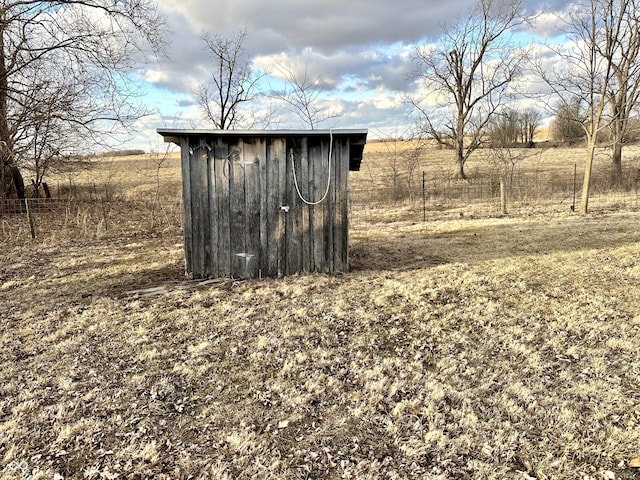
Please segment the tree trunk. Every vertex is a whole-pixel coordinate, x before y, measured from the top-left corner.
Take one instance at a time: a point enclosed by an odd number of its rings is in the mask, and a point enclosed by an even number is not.
[[[0,181],[0,199],[25,199],[25,193],[24,180],[13,158],[13,140],[11,136],[8,121],[9,110],[8,107],[8,95],[9,89],[4,40],[4,22],[0,22],[0,27]]]
[[[466,180],[467,178],[466,174],[464,170],[464,163],[463,159],[458,159],[457,162],[457,170],[456,177],[457,179]]]
[[[611,103],[612,114],[614,118],[611,124],[612,157],[612,169],[611,176],[613,185],[619,185],[622,178],[622,153],[624,134],[626,128],[623,109],[619,105],[614,99]]]
[[[595,152],[595,140],[593,139],[588,140],[587,153],[583,183],[582,195],[581,199],[580,210],[580,215],[586,215],[588,212],[588,206],[590,191],[591,176],[592,172],[593,163]]]
[[[23,178],[19,169],[10,162],[1,161],[0,164],[0,199],[17,199],[21,200],[25,198],[25,188]]]
[[[622,178],[622,141],[618,138],[614,138],[612,149],[612,179],[615,185],[620,185]]]
[[[456,145],[456,159],[457,169],[456,178],[464,180],[468,179],[464,170],[465,161],[464,150],[464,140],[457,140]]]

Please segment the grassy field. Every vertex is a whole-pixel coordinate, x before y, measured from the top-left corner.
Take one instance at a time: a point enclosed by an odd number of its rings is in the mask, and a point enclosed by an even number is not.
[[[175,157],[158,166],[158,159],[126,159],[107,161],[68,183],[100,198],[108,192],[119,199],[105,214],[104,203],[57,212],[57,223],[40,213],[38,240],[13,229],[11,218],[3,218],[0,285],[0,479],[106,478],[213,479],[413,478],[420,479],[640,479],[640,362],[637,339],[640,333],[640,215],[634,210],[595,209],[585,217],[543,208],[502,217],[495,214],[472,218],[461,210],[430,212],[428,222],[415,221],[408,203],[368,206],[366,216],[354,210],[351,231],[351,272],[341,276],[303,275],[281,279],[188,281],[184,278]],[[365,170],[352,176],[354,185],[371,181]],[[368,150],[373,163],[381,161],[375,151]]]

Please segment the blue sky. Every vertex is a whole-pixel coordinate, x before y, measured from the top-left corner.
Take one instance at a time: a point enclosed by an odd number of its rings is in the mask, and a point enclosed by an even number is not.
[[[167,48],[168,58],[139,68],[136,74],[145,94],[141,100],[158,113],[138,122],[138,133],[129,143],[132,147],[154,150],[163,149],[162,140],[155,132],[155,128],[209,128],[195,99],[195,88],[207,78],[208,58],[200,34],[210,32],[225,35],[246,27],[248,34],[246,53],[253,59],[255,68],[273,71],[270,86],[278,85],[277,72],[281,66],[299,75],[307,68],[310,76],[320,77],[328,87],[322,96],[325,107],[342,114],[324,125],[339,128],[369,128],[370,138],[403,134],[409,127],[408,109],[402,102],[402,97],[413,88],[408,76],[412,69],[411,56],[413,45],[419,41],[436,41],[444,25],[450,25],[476,5],[474,0],[431,1],[427,0],[326,0],[322,2],[311,0],[236,0],[232,2],[216,0],[163,0],[159,7],[165,12],[170,29]],[[567,2],[554,0],[544,3],[525,0],[527,11],[540,13],[532,30],[520,33],[521,38],[549,38],[557,33],[557,16],[553,13],[567,7]],[[279,110],[281,115],[276,126],[280,128],[304,128],[302,124],[284,110]]]

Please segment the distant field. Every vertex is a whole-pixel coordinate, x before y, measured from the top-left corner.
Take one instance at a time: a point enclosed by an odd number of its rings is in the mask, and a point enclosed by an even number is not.
[[[85,203],[67,203],[59,211],[35,213],[40,238],[31,241],[23,216],[1,216],[0,323],[0,479],[104,478],[213,479],[409,478],[432,479],[640,479],[640,352],[640,217],[636,208],[596,208],[584,218],[542,203],[501,216],[493,209],[482,215],[468,207],[432,209],[423,223],[413,200],[352,205],[350,272],[341,276],[298,275],[282,279],[190,281],[184,278],[180,218],[178,160],[174,155],[163,163],[148,157],[105,159],[84,173],[51,180],[52,189],[81,196]],[[370,189],[388,174],[388,146],[368,143],[362,171],[351,175],[351,189]],[[519,167],[570,169],[580,150],[550,149]],[[431,149],[418,166],[431,174],[453,170],[450,152]],[[482,159],[469,163],[470,173],[485,175]]]
[[[417,145],[412,141],[370,141],[365,145],[364,158],[360,172],[351,172],[350,185],[353,190],[369,189],[385,183],[393,175],[392,168],[396,169],[400,177],[406,178],[408,166],[412,166],[419,177],[424,170],[428,177],[453,178],[455,172],[454,151],[434,147],[421,150],[417,160],[409,159]],[[178,150],[174,146],[169,153],[150,154],[125,157],[102,158],[95,161],[92,168],[80,173],[72,172],[73,182],[80,184],[101,184],[110,183],[126,190],[142,190],[144,186],[155,186],[158,170],[162,185],[173,182],[179,182],[180,167]],[[540,171],[571,176],[575,165],[581,178],[584,164],[584,149],[578,147],[572,148],[559,147],[544,143],[533,149],[512,149],[516,163],[515,172],[523,174]],[[480,176],[486,176],[494,173],[495,165],[490,161],[491,151],[486,148],[475,153],[467,164],[467,171],[471,181]],[[625,166],[628,175],[635,174],[640,170],[640,145],[633,145],[625,148],[624,153]],[[594,169],[598,172],[609,170],[608,148],[601,148],[598,152]],[[54,175],[53,184],[68,182],[70,175]]]
[[[405,183],[409,169],[413,170],[417,180],[421,180],[422,172],[430,179],[444,180],[453,178],[455,173],[454,151],[433,147],[420,150],[418,155],[414,158],[416,143],[412,141],[369,141],[365,147],[364,158],[360,172],[351,172],[350,185],[352,190],[365,190],[388,185],[395,175]],[[154,189],[159,175],[162,186],[179,185],[180,165],[177,147],[171,147],[169,153],[148,154],[125,157],[101,158],[92,163],[92,168],[68,174],[58,174],[49,179],[53,187],[59,184],[64,188],[70,179],[78,185],[94,184],[98,186],[108,184],[116,186],[132,195],[143,193],[149,188]],[[575,168],[581,180],[583,170],[585,153],[582,147],[569,148],[553,146],[553,144],[542,143],[533,149],[514,149],[510,152],[513,157],[515,176],[541,172],[552,175],[572,176]],[[489,149],[481,149],[474,154],[465,167],[471,181],[498,174],[500,163]],[[624,149],[624,166],[626,175],[636,177],[640,171],[640,145],[630,145]],[[609,149],[603,148],[597,150],[594,172],[607,176],[609,169]]]

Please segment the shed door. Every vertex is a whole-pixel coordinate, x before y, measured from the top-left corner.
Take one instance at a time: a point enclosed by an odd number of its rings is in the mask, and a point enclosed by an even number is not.
[[[261,226],[263,195],[261,184],[261,171],[266,155],[266,143],[264,139],[249,138],[230,145],[228,150],[231,154],[230,161],[227,165],[229,170],[228,180],[229,188],[229,225],[230,275],[235,278],[256,278],[265,274],[262,270],[261,259],[263,255],[261,244]]]
[[[185,250],[187,269],[195,278],[218,277],[249,278],[274,277],[302,272],[333,272],[347,270],[347,213],[348,139],[333,140],[332,162],[328,161],[329,139],[311,136],[291,138],[232,137],[192,138],[183,147],[183,183]]]
[[[216,146],[210,150],[216,156],[210,163],[209,211],[211,218],[212,271],[214,275],[241,278],[275,277],[286,274],[287,216],[285,212],[287,203],[286,192],[287,187],[286,172],[286,139],[270,138],[247,137],[249,138],[216,139]]]

